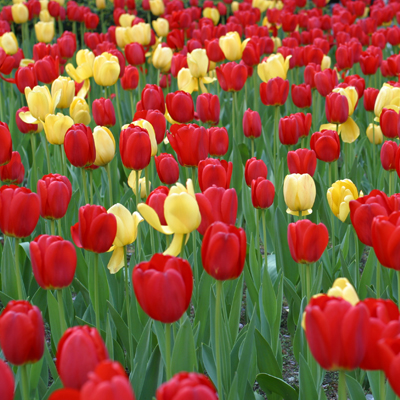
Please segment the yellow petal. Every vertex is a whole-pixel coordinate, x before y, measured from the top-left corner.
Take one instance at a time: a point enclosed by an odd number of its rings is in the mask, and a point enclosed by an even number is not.
[[[171,242],[169,247],[165,250],[163,254],[166,255],[174,256],[175,257],[179,255],[181,251],[183,242],[184,236],[183,234],[175,234],[172,241]]]
[[[355,122],[351,117],[349,117],[346,122],[340,125],[339,126],[339,133],[342,137],[342,141],[346,143],[351,143],[355,141],[358,137],[360,135],[360,131],[358,126]]]
[[[169,226],[165,226],[161,225],[161,223],[157,214],[154,210],[154,209],[144,203],[140,203],[137,208],[139,212],[148,223],[150,225],[155,229],[164,234],[169,235],[173,234],[174,232]]]
[[[111,274],[116,274],[124,265],[124,248],[122,247],[116,247],[114,250],[112,255],[107,266]]]

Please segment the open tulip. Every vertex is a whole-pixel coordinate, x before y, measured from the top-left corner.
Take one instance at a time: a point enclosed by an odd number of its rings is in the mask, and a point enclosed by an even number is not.
[[[12,154],[11,160],[6,164],[0,167],[0,179],[3,183],[10,184],[21,184],[23,181],[25,173],[25,169],[22,163],[20,154],[15,150]]]
[[[274,54],[270,56],[258,65],[257,70],[258,75],[263,82],[267,82],[271,79],[277,78],[278,77],[284,80],[286,79],[288,68],[289,70],[289,63],[291,56],[284,58],[282,54],[278,53],[279,54]]]
[[[93,76],[93,72],[95,57],[94,53],[86,49],[84,50],[79,50],[76,55],[77,69],[71,64],[66,65],[65,69],[69,76],[75,81],[79,83]]]
[[[284,197],[287,207],[287,213],[298,216],[311,215],[316,195],[316,189],[314,180],[309,174],[292,174],[286,176],[284,182]]]
[[[64,77],[60,76],[55,80],[53,81],[51,89],[51,94],[53,99],[58,91],[61,90],[61,94],[60,99],[57,105],[57,107],[62,109],[69,108],[73,100],[75,92],[75,86],[74,81],[68,77]]]

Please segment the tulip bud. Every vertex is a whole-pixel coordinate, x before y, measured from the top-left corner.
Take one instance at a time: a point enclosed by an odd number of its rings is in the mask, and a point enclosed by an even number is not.
[[[157,18],[157,20],[153,20],[152,23],[153,28],[157,35],[157,36],[162,37],[166,37],[169,32],[169,21],[163,18]]]
[[[379,90],[374,88],[368,88],[364,90],[363,104],[366,111],[374,111],[375,103],[377,97],[379,93]]]
[[[115,125],[116,121],[115,112],[114,107],[110,99],[101,98],[93,100],[92,109],[93,117],[96,124],[102,126],[111,127]]]
[[[381,144],[383,141],[383,136],[382,131],[380,125],[376,125],[375,123],[370,123],[367,128],[366,130],[366,134],[370,143],[377,145]]]
[[[173,120],[179,123],[187,123],[193,120],[194,116],[194,106],[192,97],[190,94],[183,91],[178,91],[176,92],[167,94],[166,99],[166,103],[167,109],[169,114]]]
[[[396,154],[399,147],[396,142],[392,141],[385,141],[382,146],[380,156],[382,167],[387,171],[392,171],[396,169],[396,164],[395,162],[396,158]]]
[[[246,82],[248,75],[247,69],[245,65],[240,64],[236,64],[234,61],[229,63],[223,64],[216,68],[217,78],[219,83],[221,87],[224,91],[239,91],[242,89]]]
[[[292,88],[291,92],[292,100],[295,106],[299,108],[304,108],[311,107],[312,103],[312,99],[311,88],[310,86],[305,84],[295,85],[292,84]]]
[[[116,149],[116,145],[114,137],[110,130],[106,127],[102,126],[95,126],[93,133],[93,137],[95,145],[96,153],[96,158],[94,162],[94,165],[101,167],[106,165],[110,163],[114,157]]]
[[[163,47],[160,43],[155,50],[153,56],[152,60],[153,64],[154,67],[164,73],[168,72],[170,70],[172,57],[172,49],[168,47]]]
[[[269,208],[273,204],[275,193],[275,188],[272,182],[262,177],[260,177],[255,180],[252,180],[251,187],[251,195],[253,207],[263,209]]]
[[[82,124],[87,126],[90,124],[91,118],[89,111],[89,107],[85,100],[79,97],[75,97],[72,103],[71,103],[69,112],[75,124]]]
[[[314,150],[302,149],[302,148],[295,151],[289,151],[287,157],[287,161],[288,167],[290,174],[308,174],[312,177],[314,175],[317,163],[317,159],[316,154]]]
[[[253,111],[249,109],[247,109],[244,114],[242,122],[243,130],[245,137],[254,138],[252,139],[257,138],[261,136],[262,130],[261,119],[259,114],[257,111]]]
[[[397,138],[400,133],[400,119],[399,115],[400,109],[398,106],[388,106],[388,108],[383,108],[382,112],[380,116],[380,125],[382,132],[385,137],[392,138]]]
[[[310,142],[310,148],[315,151],[316,157],[320,160],[326,162],[331,162],[335,161],[339,158],[340,154],[340,140],[338,135],[336,131],[328,130],[324,130],[321,132],[316,132],[312,134]]]
[[[127,168],[138,171],[143,169],[149,165],[151,157],[151,143],[148,131],[145,129],[138,126],[129,126],[128,128],[121,131],[119,147],[123,165]]]
[[[14,23],[19,24],[25,23],[28,21],[29,17],[29,12],[28,8],[25,4],[21,3],[13,4],[11,8],[12,16]]]
[[[19,49],[17,40],[15,34],[12,32],[7,32],[0,36],[0,47],[9,55],[13,55],[17,53]]]
[[[214,186],[229,189],[232,172],[233,167],[232,162],[228,162],[224,160],[213,159],[208,157],[207,159],[200,161],[198,167],[198,179],[200,188],[203,193],[207,188]]]
[[[337,93],[330,93],[326,98],[325,108],[327,120],[331,123],[340,124],[344,123],[348,119],[349,115],[349,105],[346,96],[341,95]]]
[[[76,167],[83,168],[92,165],[96,158],[96,151],[92,132],[90,128],[82,124],[74,124],[68,130],[65,135],[64,144],[64,148],[67,158],[72,165]]]
[[[141,96],[141,100],[138,104],[138,110],[158,110],[164,114],[165,110],[164,95],[162,90],[159,86],[155,85],[146,84],[142,92]]]
[[[262,177],[266,179],[268,171],[267,167],[264,161],[262,160],[258,160],[254,157],[252,158],[251,158],[246,161],[245,170],[245,179],[247,186],[251,187],[252,181],[260,177]]]
[[[67,132],[74,124],[74,122],[72,118],[68,116],[61,113],[59,113],[56,115],[50,114],[46,117],[44,127],[46,137],[50,144],[61,145],[64,143],[65,136]]]
[[[204,77],[207,73],[209,66],[209,60],[206,51],[203,49],[196,49],[187,55],[187,59],[188,67],[192,76],[196,78]]]
[[[294,215],[301,216],[312,214],[312,208],[315,202],[316,192],[315,182],[311,176],[307,174],[292,174],[286,176],[284,182],[284,197],[287,207],[287,213]]]
[[[130,65],[126,67],[124,75],[121,80],[121,84],[123,89],[126,90],[134,90],[138,86],[139,80],[139,73],[136,67]]]
[[[263,104],[268,105],[273,105],[275,106],[282,105],[286,102],[289,92],[289,81],[281,79],[280,76],[276,78],[270,79],[267,83],[263,82],[260,86],[260,97]]]
[[[167,153],[162,153],[158,156],[155,156],[155,162],[157,173],[161,182],[165,184],[169,185],[173,184],[177,182],[179,178],[179,167],[177,162],[171,154]]]
[[[158,16],[164,14],[165,8],[164,4],[162,0],[149,0],[150,10],[151,11],[153,15]]]
[[[299,129],[298,125],[297,120],[293,115],[279,119],[279,138],[280,142],[284,145],[293,145],[297,144],[299,137]]]
[[[325,97],[330,93],[331,93],[334,88],[338,83],[337,71],[330,69],[326,69],[323,71],[315,73],[315,76],[314,76],[316,88],[318,92],[321,96]]]
[[[219,99],[217,95],[213,95],[209,93],[201,94],[197,97],[196,105],[196,109],[200,120],[204,123],[208,123],[212,125],[218,124],[220,115],[220,104]]]
[[[229,144],[229,138],[227,130],[224,127],[220,128],[216,127],[208,128],[209,138],[209,154],[212,156],[217,156],[217,157],[225,155],[228,150]]]
[[[243,50],[241,40],[239,34],[236,32],[229,32],[224,36],[220,37],[219,42],[220,47],[223,52],[226,59],[230,61],[235,61],[241,59]]]
[[[60,76],[60,77],[53,81],[52,85],[51,90],[52,97],[54,97],[58,90],[61,90],[61,95],[60,100],[57,106],[59,109],[69,108],[73,100],[75,92],[75,85],[73,80],[68,77],[64,77]]]

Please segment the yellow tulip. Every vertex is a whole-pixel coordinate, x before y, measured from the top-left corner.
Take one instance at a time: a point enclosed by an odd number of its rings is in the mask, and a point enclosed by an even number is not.
[[[19,48],[18,46],[18,42],[14,33],[12,32],[5,32],[0,38],[0,47],[9,55],[13,55],[17,52]]]
[[[77,68],[76,68],[71,64],[67,64],[65,68],[66,71],[71,78],[78,83],[80,83],[85,80],[93,76],[93,68],[95,57],[94,53],[86,49],[78,51],[76,56]]]
[[[370,123],[367,128],[366,130],[366,134],[370,143],[374,143],[376,145],[382,144],[383,140],[383,135],[380,127],[381,126],[374,123]]]
[[[141,199],[143,199],[147,197],[146,181],[146,177],[140,178],[141,174],[141,170],[137,171],[131,171],[131,172],[128,178],[128,185],[132,190],[135,196],[136,196],[136,174],[138,173],[139,177],[139,181],[138,185]],[[151,182],[149,182],[149,187],[151,187]]]
[[[233,1],[231,5],[232,13],[233,13],[239,10],[239,2],[237,1]]]
[[[278,53],[270,56],[264,61],[257,66],[257,72],[260,78],[263,82],[267,82],[271,79],[279,77],[285,80],[287,76],[287,73],[289,69],[289,63],[291,56],[284,58],[282,54]]]
[[[322,71],[326,69],[330,68],[331,64],[331,58],[329,56],[325,55],[324,54],[321,64],[321,69]]]
[[[150,43],[151,39],[151,31],[150,24],[145,23],[141,23],[137,24],[128,29],[127,34],[128,32],[128,37],[129,41],[128,43],[136,42],[143,45],[143,46],[147,46]]]
[[[29,18],[29,10],[27,6],[25,4],[21,3],[17,3],[17,4],[12,5],[11,9],[13,21],[18,24],[21,24],[27,22]]]
[[[184,235],[188,235],[193,231],[197,229],[201,221],[201,214],[196,200],[192,181],[189,179],[185,188],[180,182],[171,188],[164,204],[164,214],[167,225],[162,225],[156,211],[146,204],[142,203],[138,205],[138,210],[146,221],[155,229],[167,235],[175,234],[171,244],[163,254],[175,256],[179,255],[184,239]]]
[[[164,13],[165,9],[165,8],[164,4],[162,0],[151,0],[149,1],[150,9],[151,13],[156,16],[162,15]]]
[[[126,27],[124,28],[131,27],[132,25],[132,23],[135,18],[135,15],[130,15],[132,14],[125,13],[120,16],[119,21],[121,27]]]
[[[13,0],[13,2],[12,0],[13,4],[17,4],[22,3],[25,1],[23,0]]]
[[[350,303],[354,306],[360,301],[357,294],[355,289],[348,280],[347,278],[337,278],[334,282],[332,288],[329,289],[327,293],[328,296],[337,297],[344,299]]]
[[[41,8],[41,10],[46,10],[48,9],[48,5],[49,1],[47,0],[40,0]]]
[[[349,110],[349,116],[351,116],[354,112],[355,107],[357,104],[358,98],[358,94],[354,86],[348,86],[350,87],[342,88],[335,88],[334,87],[333,92],[338,93],[341,95],[343,95],[347,98],[348,102]]]
[[[380,90],[375,102],[374,112],[377,117],[379,117],[383,109],[390,105],[399,105],[400,93],[400,88],[391,86],[385,82]]]
[[[54,22],[54,19],[50,14],[48,10],[41,10],[39,16],[39,20],[42,22]]]
[[[95,82],[99,85],[107,87],[115,84],[118,80],[120,72],[120,67],[119,62],[117,57],[109,53],[105,52],[95,58],[93,68],[93,74]]]
[[[44,128],[47,140],[50,144],[57,145],[62,145],[64,142],[65,135],[67,131],[74,123],[73,119],[71,117],[63,115],[62,113],[55,114],[57,115],[51,114],[47,115],[45,119]]]
[[[106,8],[106,0],[96,0],[96,7],[101,10]]]
[[[168,72],[171,66],[171,63],[173,54],[172,49],[168,47],[164,47],[163,48],[161,44],[159,44],[153,54],[152,60],[153,64],[154,67],[164,73]]]
[[[91,117],[88,104],[86,102],[83,98],[79,97],[75,97],[72,102],[70,106],[69,113],[72,118],[73,119],[75,124],[81,123],[88,126],[90,124],[91,118]]]
[[[192,76],[196,78],[206,76],[209,64],[209,59],[206,53],[206,49],[196,49],[187,55],[187,59],[188,67]]]
[[[287,213],[298,216],[304,216],[312,213],[312,208],[314,204],[316,195],[316,187],[313,178],[308,174],[290,174],[285,177],[284,184],[284,199],[287,206]]]
[[[111,257],[107,266],[111,274],[115,274],[125,265],[124,256],[124,247],[132,243],[136,240],[138,232],[138,226],[144,220],[136,210],[133,214],[122,205],[118,203],[111,207],[107,212],[114,215],[117,221],[117,232],[112,246],[109,251],[113,251],[112,257]]]
[[[24,122],[29,123],[38,123],[39,120],[44,121],[48,114],[54,114],[54,111],[57,106],[61,96],[61,90],[55,92],[52,96],[47,86],[35,86],[32,90],[28,87],[25,88],[25,95],[29,109],[29,112],[25,113],[20,113],[20,117]]]
[[[52,96],[59,90],[61,90],[61,95],[60,100],[57,107],[61,109],[69,108],[73,100],[75,93],[75,82],[68,77],[59,76],[52,84],[51,88],[51,92]]]
[[[360,134],[360,131],[358,126],[354,120],[350,117],[349,117],[345,123],[339,125],[339,127],[338,134],[341,135],[342,141],[345,143],[352,143],[357,139]]]
[[[101,167],[106,165],[111,162],[114,157],[116,149],[116,145],[114,137],[110,130],[106,127],[96,126],[93,131],[93,136],[95,144],[96,154],[96,158],[94,162],[94,165]]]
[[[252,3],[252,7],[254,8],[258,8],[262,14],[264,12],[268,9],[269,5],[269,2],[266,0],[253,0]]]
[[[327,193],[327,198],[329,206],[333,214],[344,223],[347,219],[350,211],[349,204],[350,201],[358,199],[359,195],[356,187],[352,181],[348,179],[336,181],[328,190]]]
[[[54,23],[53,21],[49,22],[43,22],[41,21],[35,24],[35,29],[36,37],[39,42],[48,43],[50,43],[53,39],[55,34]]]
[[[135,126],[138,126],[146,130],[149,136],[151,144],[151,156],[155,156],[157,153],[157,144],[155,132],[153,127],[151,123],[146,120],[142,119],[138,119],[140,120],[133,121],[131,124]]]
[[[117,44],[120,48],[124,49],[126,45],[130,43],[129,41],[128,34],[128,29],[130,28],[119,26],[121,27],[117,27],[115,32],[116,36],[116,40]]]
[[[59,4],[61,5],[59,6],[64,6],[65,0],[53,0],[55,1]]]
[[[282,42],[280,38],[278,37],[272,37],[272,39],[274,43],[274,51],[275,53],[278,49],[278,48],[282,46]]]
[[[178,89],[186,92],[191,94],[194,91],[198,91],[198,80],[192,76],[189,69],[187,68],[182,68],[179,72],[177,78]]]
[[[203,11],[203,17],[208,18],[212,20],[214,25],[218,25],[218,23],[220,19],[220,14],[217,8],[213,7],[205,7]],[[150,4],[151,2],[153,0],[150,0]]]
[[[155,32],[157,36],[162,37],[166,37],[169,32],[169,21],[163,18],[159,18],[156,20],[152,21],[152,25]]]
[[[20,67],[25,67],[29,65],[30,64],[34,64],[35,62],[34,60],[30,59],[21,59],[19,66]]]
[[[239,35],[237,31],[233,32],[228,32],[227,35],[220,37],[219,42],[220,47],[226,59],[230,61],[240,60],[242,56],[243,51],[248,40],[243,42],[245,46],[243,46]]]

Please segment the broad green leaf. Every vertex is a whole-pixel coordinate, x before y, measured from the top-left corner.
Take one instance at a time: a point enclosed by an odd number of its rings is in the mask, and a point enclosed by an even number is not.
[[[275,393],[281,396],[285,400],[298,400],[298,395],[297,391],[283,380],[274,376],[265,373],[257,374],[256,380],[259,384],[262,390],[266,392],[270,392]]]

